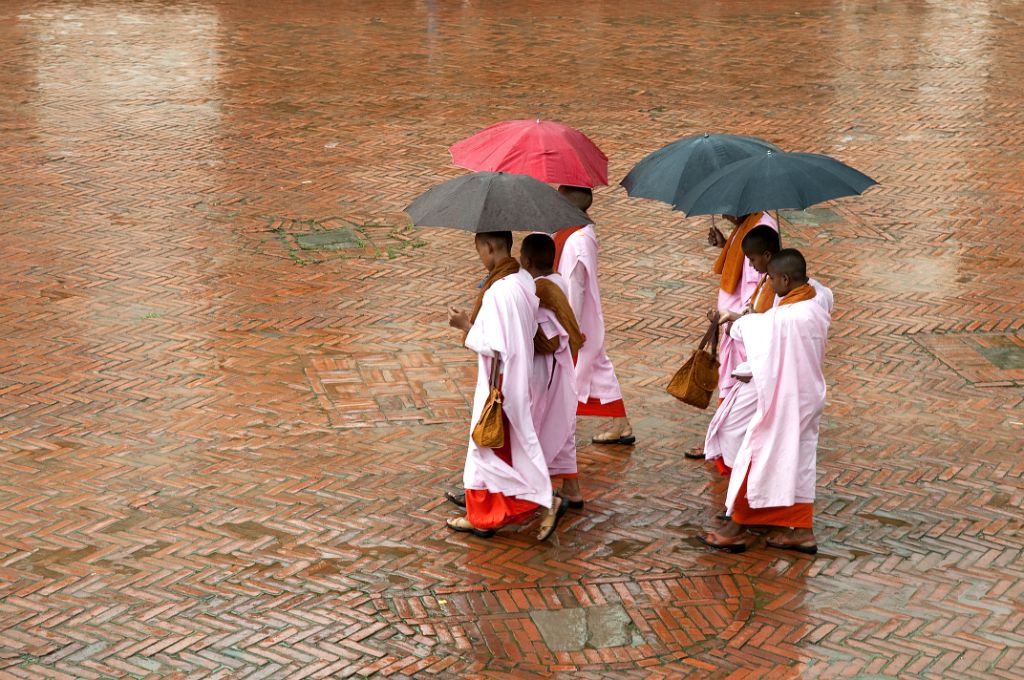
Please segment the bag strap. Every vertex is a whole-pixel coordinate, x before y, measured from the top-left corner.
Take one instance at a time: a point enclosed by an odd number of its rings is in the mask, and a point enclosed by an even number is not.
[[[719,322],[723,317],[716,311],[708,326],[707,330],[697,346],[697,350],[701,350],[711,344],[711,358],[718,362],[718,336]]]
[[[712,347],[711,356],[714,361],[718,361],[718,352],[720,341],[720,315],[716,312],[714,319],[711,323],[712,329]]]
[[[492,358],[492,362],[489,380],[489,386],[493,389],[498,388],[500,375],[501,363],[500,355]]]
[[[713,357],[717,358],[717,349],[719,341],[719,328],[720,314],[716,311],[711,321],[707,330],[699,343],[698,350],[703,350],[707,345],[713,341],[712,351]]]

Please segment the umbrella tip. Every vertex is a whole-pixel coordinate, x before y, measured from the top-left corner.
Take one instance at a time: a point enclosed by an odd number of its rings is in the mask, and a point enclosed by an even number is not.
[[[709,137],[709,134],[706,130],[703,134],[704,139]]]

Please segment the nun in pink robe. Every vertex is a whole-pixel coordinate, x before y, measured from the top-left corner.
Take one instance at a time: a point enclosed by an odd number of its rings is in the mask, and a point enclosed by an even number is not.
[[[708,460],[721,459],[722,465],[718,468],[725,474],[729,474],[735,465],[736,457],[757,407],[757,391],[750,380],[752,376],[749,363],[745,361],[735,368],[732,375],[737,381],[719,406],[709,426],[704,447],[705,455]],[[812,278],[808,282],[815,290],[814,302],[831,316],[833,307],[833,294],[831,290]],[[734,325],[731,334],[734,343],[742,347],[740,332]],[[776,297],[773,307],[778,307],[779,298]]]
[[[731,293],[723,287],[727,282],[721,281],[718,289],[717,310],[741,311],[747,305],[754,293],[763,275],[757,272],[742,252],[742,237],[756,226],[766,225],[778,231],[777,222],[767,212],[755,214],[751,224],[736,225],[719,259],[742,258],[742,266],[739,279]],[[729,334],[723,334],[720,341],[719,352],[719,381],[718,386],[720,399],[726,398],[729,391],[737,382],[732,372],[745,360],[742,345],[735,342]]]
[[[792,291],[774,308],[762,314],[746,315],[734,323],[732,331],[745,347],[756,400],[756,408],[736,455],[726,500],[726,510],[737,524],[757,524],[810,528],[815,494],[816,458],[820,419],[825,401],[826,387],[822,370],[826,340],[831,317],[822,304],[814,301],[816,290],[808,283]]]
[[[577,399],[574,364],[570,348],[569,334],[559,321],[555,311],[539,306],[537,317],[539,329],[549,339],[559,338],[559,347],[552,355],[535,353],[533,368],[533,419],[547,463],[549,474],[553,477],[575,476],[577,472],[577,456],[575,440]],[[540,277],[556,284],[566,294],[567,286],[558,273]]]
[[[465,340],[465,345],[478,354],[478,375],[474,399],[470,431],[475,427],[489,394],[489,378],[492,360],[501,357],[501,387],[506,424],[504,452],[478,446],[470,437],[463,477],[467,503],[467,519],[478,529],[494,529],[506,524],[522,522],[538,506],[549,508],[552,503],[552,491],[545,456],[534,426],[530,395],[533,370],[533,339],[537,326],[538,303],[533,278],[524,269],[496,281],[484,295],[480,310]]]

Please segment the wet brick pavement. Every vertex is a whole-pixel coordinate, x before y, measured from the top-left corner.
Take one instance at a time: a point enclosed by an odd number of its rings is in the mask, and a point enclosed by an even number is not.
[[[1024,6],[1014,1],[595,3],[485,2],[6,1],[0,7],[0,244],[3,260],[0,307],[0,678],[218,677],[827,677],[1018,678],[1024,675],[1022,516],[1024,461],[1024,268],[1021,207],[1024,202]],[[784,216],[784,240],[808,253],[814,275],[833,287],[838,303],[826,365],[830,394],[823,425],[816,520],[822,551],[815,559],[760,549],[734,556],[706,552],[692,538],[718,511],[722,488],[708,467],[680,456],[701,437],[709,416],[673,402],[663,386],[699,334],[699,319],[714,294],[705,218],[690,219],[610,186],[596,195],[609,340],[639,439],[636,449],[580,447],[588,510],[569,517],[553,543],[538,545],[526,530],[487,541],[447,533],[441,490],[459,481],[474,365],[444,321],[447,303],[467,304],[481,272],[464,233],[411,230],[401,210],[419,191],[462,172],[449,164],[445,146],[495,121],[537,115],[579,126],[607,151],[616,180],[649,150],[704,129],[759,135],[787,148],[833,153],[882,182],[864,196]],[[579,435],[588,440],[599,424],[585,420]]]

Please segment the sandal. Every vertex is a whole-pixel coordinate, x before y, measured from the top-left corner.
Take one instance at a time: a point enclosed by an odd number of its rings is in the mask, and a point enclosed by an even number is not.
[[[766,546],[772,548],[799,552],[805,554],[814,555],[818,552],[817,542],[808,543],[804,542],[787,542],[784,540],[779,540],[781,537],[777,534],[769,537],[766,541]]]
[[[616,438],[600,438],[600,435],[596,436],[592,438],[592,443],[603,445],[631,445],[635,444],[636,438],[632,433],[620,435]]]
[[[747,543],[743,540],[746,532],[735,537],[731,538],[722,536],[716,532],[708,532],[705,534],[696,536],[697,540],[709,547],[731,553],[740,553],[745,552],[748,548]]]
[[[556,505],[549,509],[544,518],[539,529],[537,536],[538,541],[543,541],[552,536],[561,518],[566,512],[568,508],[568,502],[556,495],[554,498]]]
[[[471,533],[476,536],[482,538],[489,538],[495,535],[495,530],[491,529],[479,529],[475,527],[464,517],[460,517],[446,520],[446,526],[454,531],[459,532]]]
[[[446,491],[444,495],[447,500],[457,506],[462,508],[466,508],[466,496],[465,492],[459,493],[454,493],[450,491]]]
[[[695,460],[700,460],[705,459],[705,454],[703,446],[696,446],[685,452],[683,454],[685,458]]]
[[[569,499],[562,495],[560,491],[555,493],[555,495],[562,499],[563,503],[567,505],[568,509],[579,510],[583,509],[585,505],[585,500],[573,500]]]

